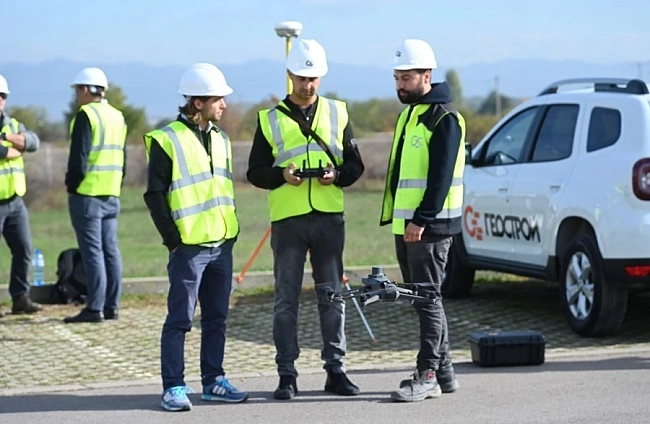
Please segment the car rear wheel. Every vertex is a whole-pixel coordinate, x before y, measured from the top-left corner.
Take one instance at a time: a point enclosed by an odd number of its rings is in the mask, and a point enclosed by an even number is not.
[[[612,335],[618,332],[624,319],[627,305],[628,294],[626,288],[611,282],[606,276],[603,270],[602,259],[595,238],[589,234],[581,234],[572,239],[563,255],[560,286],[560,297],[566,318],[571,328],[578,334],[585,336],[599,336]]]

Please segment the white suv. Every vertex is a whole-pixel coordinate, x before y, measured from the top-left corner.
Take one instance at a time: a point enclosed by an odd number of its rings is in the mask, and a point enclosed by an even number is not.
[[[618,331],[625,316],[628,294],[632,290],[650,283],[650,96],[648,86],[643,81],[611,78],[560,80],[510,112],[472,149],[468,149],[464,179],[463,232],[455,238],[442,290],[448,298],[469,296],[476,270],[492,270],[540,279],[560,282],[560,297],[570,328],[583,336],[612,335]],[[567,91],[560,88],[576,85],[582,88]]]

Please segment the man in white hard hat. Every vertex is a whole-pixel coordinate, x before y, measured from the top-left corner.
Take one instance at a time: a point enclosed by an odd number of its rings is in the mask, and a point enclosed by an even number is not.
[[[247,178],[255,186],[269,190],[269,202],[271,226],[271,246],[274,254],[275,302],[273,317],[273,334],[277,353],[275,358],[280,381],[274,395],[275,399],[292,399],[298,392],[296,381],[298,374],[294,364],[299,355],[297,320],[305,259],[309,249],[318,299],[318,308],[323,342],[322,357],[327,375],[325,391],[341,395],[358,395],[359,389],[347,377],[343,360],[346,353],[345,318],[345,303],[326,301],[327,288],[340,292],[344,270],[342,258],[344,245],[343,188],[350,186],[360,178],[365,169],[353,135],[346,103],[316,95],[321,79],[328,71],[325,51],[317,41],[305,39],[295,42],[286,60],[286,67],[293,86],[292,92],[275,107],[259,112],[257,128],[250,154]],[[299,168],[312,168],[315,173],[310,176],[301,175]]]
[[[75,233],[87,280],[87,290],[86,305],[77,315],[64,318],[65,323],[99,322],[117,319],[122,287],[122,262],[117,233],[121,189],[126,167],[126,143],[127,127],[122,113],[104,100],[105,91],[109,88],[106,76],[100,68],[84,68],[75,78],[72,83],[78,107],[70,125],[70,145],[65,183],[68,196],[68,203],[71,222]]]
[[[25,313],[30,314],[40,311],[43,307],[29,299],[29,282],[28,275],[31,257],[31,239],[28,214],[23,198],[26,192],[26,181],[22,153],[36,151],[40,145],[40,140],[37,134],[26,129],[24,125],[8,115],[5,110],[7,97],[10,93],[8,85],[4,76],[0,75],[0,238],[4,237],[12,255],[9,286],[9,290],[12,300],[12,313],[17,314]],[[0,310],[0,318],[4,314]]]
[[[427,42],[417,39],[407,39],[394,52],[394,76],[399,100],[407,106],[398,118],[389,161],[380,225],[390,225],[395,236],[396,254],[405,284],[423,284],[423,292],[435,295],[436,303],[414,303],[420,326],[420,349],[417,357],[416,370],[411,379],[402,381],[398,390],[390,396],[397,401],[419,401],[455,391],[458,387],[450,355],[446,318],[442,303],[441,284],[453,236],[461,232],[461,212],[463,197],[463,185],[465,121],[453,106],[450,88],[446,82],[432,83],[432,70],[438,67],[433,50]]]
[[[201,365],[202,400],[233,403],[247,401],[249,394],[237,389],[226,379],[223,367],[226,328],[233,271],[233,248],[240,230],[235,209],[231,144],[227,135],[216,125],[226,107],[225,97],[233,92],[221,71],[214,65],[207,63],[196,63],[188,68],[181,77],[179,92],[186,99],[176,120],[164,127],[145,134],[144,140],[148,158],[148,183],[144,199],[153,221],[161,236],[163,245],[169,250],[168,276],[170,283],[168,295],[168,313],[162,330],[161,343],[161,373],[163,388],[161,406],[168,411],[186,411],[192,408],[184,378],[184,342],[186,333],[191,330],[197,301],[201,307]]]

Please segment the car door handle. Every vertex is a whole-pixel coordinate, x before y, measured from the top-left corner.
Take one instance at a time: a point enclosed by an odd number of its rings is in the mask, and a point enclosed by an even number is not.
[[[561,187],[561,183],[554,183],[549,185],[550,190],[556,192],[554,191],[559,191]]]

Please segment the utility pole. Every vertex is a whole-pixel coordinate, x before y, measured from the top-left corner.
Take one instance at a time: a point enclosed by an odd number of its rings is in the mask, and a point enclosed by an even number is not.
[[[499,83],[500,83],[499,79],[499,75],[495,76],[495,91],[494,89],[495,97],[495,112],[497,119],[500,119],[501,117],[502,102],[501,98],[500,89]]]
[[[643,78],[643,63],[641,62],[637,62],[638,72],[638,78],[642,80]]]

